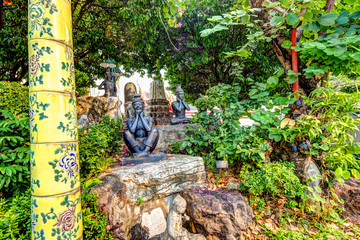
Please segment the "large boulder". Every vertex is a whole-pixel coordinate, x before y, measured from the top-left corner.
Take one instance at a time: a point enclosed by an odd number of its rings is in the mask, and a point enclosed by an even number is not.
[[[171,238],[177,240],[190,240],[188,239],[197,240],[206,240],[206,239],[203,235],[190,233],[183,227],[184,223],[183,222],[184,215],[186,208],[186,201],[179,195],[177,195],[174,199],[168,217],[168,233]]]
[[[344,202],[344,205],[345,211],[343,214],[343,216],[348,218],[351,222],[358,224],[360,224],[360,181],[352,177],[348,179],[342,184],[342,186],[336,181],[334,184],[334,190],[338,195]]]
[[[187,214],[190,218],[193,225],[192,228],[196,230],[197,233],[206,236],[207,239],[239,239],[241,235],[241,231],[249,227],[252,221],[253,215],[252,209],[242,195],[238,191],[225,189],[221,191],[211,191],[204,189],[188,189],[181,193],[181,196],[186,200],[187,204],[186,210]]]
[[[110,118],[117,119],[122,117],[120,108],[122,103],[118,97],[99,97],[86,96],[77,98],[77,106],[76,111],[79,118],[87,116],[87,120],[89,124],[94,124],[100,122],[104,116],[109,116]]]
[[[202,158],[180,155],[168,155],[168,159],[157,162],[147,163],[131,166],[126,166],[112,165],[109,171],[98,176],[98,178],[104,182],[92,188],[92,192],[98,193],[99,197],[98,201],[100,208],[108,213],[109,223],[112,227],[117,226],[117,228],[113,228],[112,235],[119,239],[162,239],[167,236],[167,228],[168,216],[173,200],[177,194],[190,187],[202,185],[205,179],[204,163]]]

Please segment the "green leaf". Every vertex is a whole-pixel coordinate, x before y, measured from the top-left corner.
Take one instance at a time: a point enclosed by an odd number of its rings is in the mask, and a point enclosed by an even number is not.
[[[335,24],[335,20],[337,19],[337,14],[333,13],[327,13],[322,16],[318,22],[321,24],[319,25],[326,26],[330,26],[334,24]]]
[[[269,136],[270,139],[273,139],[277,142],[279,142],[281,139],[282,138],[281,135],[277,134],[270,133]]]
[[[176,14],[177,12],[177,7],[173,5],[173,6],[170,7],[170,11],[172,14]]]
[[[268,84],[277,84],[278,82],[278,78],[273,76],[272,76],[268,78],[267,81]]]
[[[318,193],[321,193],[322,191],[320,187],[318,186],[316,186],[315,189]]]
[[[213,22],[219,21],[223,19],[223,17],[221,16],[212,16],[212,18],[208,18],[207,20]]]
[[[313,14],[312,13],[308,11],[308,13],[307,11],[304,15],[304,20],[305,18],[308,22],[309,21],[313,18]]]
[[[351,169],[351,172],[354,177],[359,180],[360,179],[360,175],[359,171],[355,169]]]
[[[338,178],[343,176],[343,171],[341,167],[340,167],[335,170],[335,174]]]
[[[251,89],[249,93],[249,96],[251,96],[257,93],[259,91],[256,89]]]
[[[312,22],[314,23],[307,23],[302,26],[301,29],[305,31],[312,31],[316,32],[320,30],[320,27],[318,23],[316,22]]]
[[[347,17],[342,17],[336,20],[336,24],[341,25],[343,25],[349,22],[349,18]]]
[[[360,12],[359,11],[352,13],[349,17],[349,19],[356,19],[360,18]]]
[[[280,45],[284,48],[287,49],[291,47],[292,43],[291,41],[287,40],[286,40]]]
[[[286,20],[287,24],[292,25],[290,26],[296,27],[296,26],[299,22],[299,15],[295,13],[291,13],[291,12],[287,14]]]
[[[297,77],[296,75],[288,75],[288,77],[286,79],[288,83],[288,84],[292,84],[296,82],[298,78]]]
[[[344,179],[349,179],[351,175],[349,171],[345,170],[347,171],[343,171],[342,175]]]
[[[272,18],[270,22],[270,24],[271,26],[280,25],[284,22],[284,17],[276,16]]]

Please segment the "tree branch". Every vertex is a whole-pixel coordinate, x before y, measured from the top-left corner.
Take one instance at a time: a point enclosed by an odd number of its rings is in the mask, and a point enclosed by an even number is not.
[[[95,0],[87,0],[83,6],[81,6],[81,8],[80,12],[78,16],[74,22],[73,25],[73,29],[75,29],[77,25],[85,13],[91,6],[90,4]]]

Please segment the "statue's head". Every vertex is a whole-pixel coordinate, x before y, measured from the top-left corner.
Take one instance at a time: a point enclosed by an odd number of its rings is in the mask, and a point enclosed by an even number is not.
[[[140,94],[136,94],[135,96],[134,94],[132,105],[134,109],[136,115],[137,114],[141,114],[139,113],[143,112],[144,108],[144,102],[141,98],[141,95]]]
[[[180,84],[176,86],[178,87],[177,88],[175,92],[176,97],[181,100],[184,100],[184,91],[182,89]]]

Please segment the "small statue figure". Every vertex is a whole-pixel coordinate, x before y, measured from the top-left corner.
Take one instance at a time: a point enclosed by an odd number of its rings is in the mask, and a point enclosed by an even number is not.
[[[115,83],[112,79],[109,68],[105,76],[105,80],[99,85],[98,89],[100,90],[104,89],[105,91],[104,97],[116,96],[116,91],[117,91]]]
[[[129,130],[124,132],[124,138],[125,142],[131,153],[133,153],[133,157],[145,157],[149,155],[155,148],[159,139],[159,134],[156,128],[152,127],[153,123],[153,119],[149,116],[144,116],[144,103],[142,99],[140,94],[136,94],[133,99],[132,106],[134,110],[135,116],[127,120],[127,125]]]
[[[184,92],[181,88],[181,85],[177,85],[177,88],[175,92],[176,98],[176,102],[175,100],[172,104],[173,115],[174,113],[175,117],[174,119],[171,119],[171,124],[173,125],[183,123],[190,123],[190,119],[186,118],[185,115],[185,110],[190,110],[190,108],[188,104],[184,101]]]

